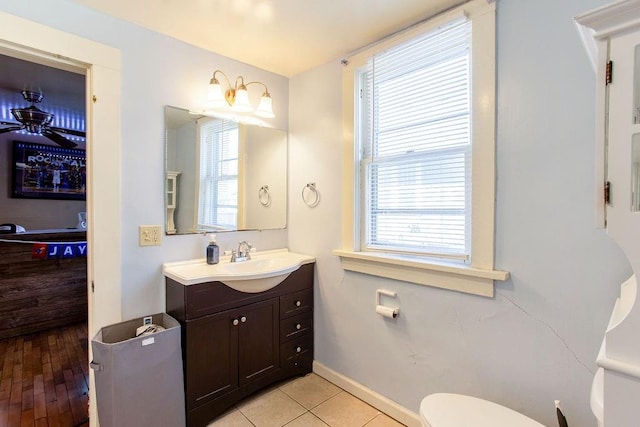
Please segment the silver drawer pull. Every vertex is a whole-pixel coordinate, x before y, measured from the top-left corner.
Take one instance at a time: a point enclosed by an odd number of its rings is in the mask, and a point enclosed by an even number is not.
[[[232,325],[233,324],[235,326],[237,326],[239,323],[238,319],[233,319]]]
[[[296,329],[299,330],[300,330],[302,326],[300,326],[302,325],[298,323],[296,326]]]
[[[302,349],[299,345],[296,349],[296,352],[299,353],[303,350]]]
[[[242,316],[240,320],[243,324],[244,323],[247,321],[247,318],[244,316]]]
[[[296,307],[300,307],[301,305],[301,300],[300,302],[299,300],[295,302]]]

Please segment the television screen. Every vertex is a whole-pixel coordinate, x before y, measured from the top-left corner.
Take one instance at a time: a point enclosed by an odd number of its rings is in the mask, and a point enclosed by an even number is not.
[[[13,182],[11,197],[16,198],[32,198],[86,200],[86,157],[85,150],[73,148],[64,148],[56,146],[14,141],[13,146]]]

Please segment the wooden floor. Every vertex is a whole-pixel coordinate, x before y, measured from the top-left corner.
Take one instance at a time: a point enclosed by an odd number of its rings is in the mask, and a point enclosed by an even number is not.
[[[63,427],[88,426],[88,349],[87,324],[77,325],[6,339],[0,341],[0,426],[15,427]]]

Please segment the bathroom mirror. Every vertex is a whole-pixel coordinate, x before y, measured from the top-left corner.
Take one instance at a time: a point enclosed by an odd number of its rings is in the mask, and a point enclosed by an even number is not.
[[[214,232],[248,230],[282,229],[286,227],[287,183],[287,133],[282,130],[245,124],[223,118],[194,114],[185,109],[169,106],[165,106],[165,234],[189,234],[209,231]]]

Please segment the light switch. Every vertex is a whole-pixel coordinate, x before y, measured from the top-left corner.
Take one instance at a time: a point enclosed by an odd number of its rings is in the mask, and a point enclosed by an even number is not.
[[[162,239],[162,231],[160,225],[140,225],[139,228],[139,246],[160,246]]]

